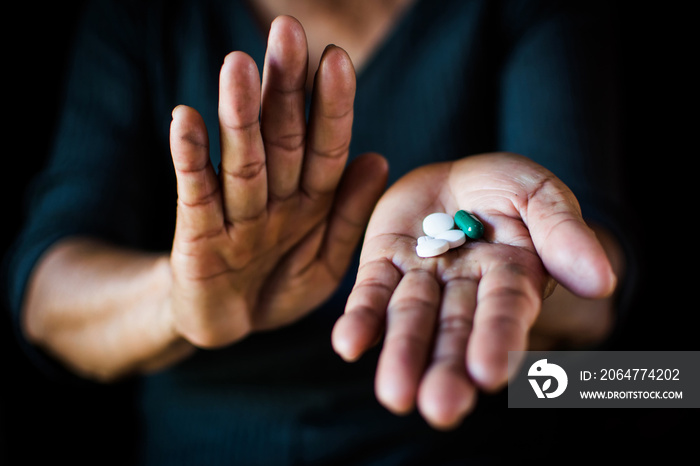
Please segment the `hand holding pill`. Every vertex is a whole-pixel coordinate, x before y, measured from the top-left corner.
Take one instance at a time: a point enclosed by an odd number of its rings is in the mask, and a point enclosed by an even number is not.
[[[455,215],[455,219],[445,213],[439,212],[433,213],[424,218],[423,223],[423,231],[425,235],[418,238],[416,248],[416,252],[419,257],[434,257],[450,250],[458,247],[465,243],[468,233],[470,238],[475,239],[479,239],[483,233],[483,225],[473,214],[460,210]],[[454,229],[455,224],[460,228]]]
[[[410,172],[393,185],[380,200],[372,216],[365,237],[356,284],[349,297],[344,314],[337,322],[332,335],[334,349],[349,362],[358,358],[377,341],[383,341],[375,379],[375,391],[380,402],[393,412],[406,413],[416,406],[427,421],[438,428],[448,428],[459,423],[473,408],[478,390],[492,391],[503,387],[508,377],[508,351],[527,349],[528,333],[539,313],[543,299],[551,293],[557,282],[577,295],[590,298],[610,295],[615,287],[615,277],[602,246],[583,220],[578,204],[571,191],[550,172],[521,155],[497,153],[473,156],[454,162],[429,165]],[[462,211],[457,222],[479,240],[466,239],[462,245],[451,250],[432,235],[451,231],[452,214]],[[432,250],[432,254],[417,254],[418,248]]]
[[[387,167],[383,158],[370,154],[362,155],[345,168],[351,134],[356,76],[348,55],[339,47],[328,47],[322,57],[314,83],[313,102],[308,123],[305,116],[305,101],[308,52],[303,28],[293,17],[279,17],[271,27],[261,86],[259,73],[254,61],[241,51],[227,55],[220,74],[219,120],[221,147],[221,171],[217,174],[209,159],[208,136],[202,117],[192,108],[181,106],[172,111],[171,148],[178,184],[177,223],[171,258],[173,288],[171,302],[175,330],[196,346],[215,347],[231,343],[253,331],[287,325],[315,308],[332,293],[346,270],[373,207],[385,186]]]

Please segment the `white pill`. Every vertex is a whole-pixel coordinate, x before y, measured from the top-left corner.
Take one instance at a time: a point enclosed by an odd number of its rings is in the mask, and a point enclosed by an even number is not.
[[[453,229],[441,233],[434,238],[439,239],[443,239],[448,241],[450,249],[458,247],[462,245],[466,242],[466,234],[462,230],[458,229]]]
[[[432,237],[428,236],[420,236],[417,240],[417,244],[420,244],[430,239],[432,239]]]
[[[416,246],[416,252],[418,256],[424,258],[429,257],[433,257],[444,253],[449,250],[449,242],[443,239],[430,238],[423,241]]]
[[[438,213],[433,213],[425,217],[423,221],[423,231],[428,236],[434,237],[445,231],[450,230],[454,227],[454,220],[452,216],[445,213],[437,212]]]

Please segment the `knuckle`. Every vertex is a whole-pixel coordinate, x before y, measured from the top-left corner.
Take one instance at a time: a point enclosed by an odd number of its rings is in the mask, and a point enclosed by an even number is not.
[[[444,333],[452,333],[469,335],[473,326],[473,319],[469,317],[460,315],[449,316],[441,317],[439,321],[439,330]]]
[[[258,177],[263,172],[266,165],[264,160],[256,160],[228,169],[224,165],[221,172],[226,176],[238,180],[250,180]]]
[[[303,149],[305,145],[306,141],[305,134],[288,134],[282,135],[272,139],[266,139],[266,143],[271,146],[282,150],[286,152],[297,152]]]
[[[311,151],[314,155],[328,159],[338,159],[342,158],[347,155],[349,149],[350,141],[348,140],[343,140],[341,143],[334,146],[322,147],[312,147]]]

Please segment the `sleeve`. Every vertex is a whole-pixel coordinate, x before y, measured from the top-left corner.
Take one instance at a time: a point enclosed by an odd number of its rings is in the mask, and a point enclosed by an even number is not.
[[[630,229],[631,223],[625,208],[626,194],[621,169],[622,152],[619,74],[613,12],[607,2],[595,1],[548,2],[544,1],[514,2],[503,4],[501,37],[504,45],[505,60],[501,75],[498,134],[499,149],[523,154],[549,169],[570,187],[579,201],[585,220],[605,227],[617,237],[624,250],[627,261],[627,278],[621,286],[620,297],[629,296],[636,280],[634,276],[636,249]],[[621,301],[619,318],[624,317],[626,305]]]
[[[74,44],[69,56],[68,71],[47,163],[30,185],[27,192],[25,222],[6,258],[5,269],[8,304],[20,342],[38,364],[55,373],[54,364],[21,338],[19,323],[25,288],[34,267],[42,255],[57,241],[68,236],[92,236],[119,244],[144,248],[153,247],[155,234],[154,224],[168,217],[162,214],[162,200],[153,191],[171,191],[153,188],[170,176],[168,172],[157,171],[153,155],[157,151],[153,136],[153,123],[148,102],[148,84],[145,76],[144,29],[137,2],[118,2],[99,1],[87,3],[74,38]]]

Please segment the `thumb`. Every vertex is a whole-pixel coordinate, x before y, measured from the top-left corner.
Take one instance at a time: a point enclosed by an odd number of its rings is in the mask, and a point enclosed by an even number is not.
[[[335,277],[343,276],[349,264],[358,242],[364,233],[371,214],[377,202],[385,189],[388,175],[388,164],[385,158],[376,153],[368,153],[360,156],[351,162],[346,169],[340,182],[336,195],[333,208],[330,214],[326,239],[322,247],[321,255]]]
[[[528,202],[526,220],[535,247],[545,267],[552,277],[576,295],[586,298],[600,298],[608,296],[614,291],[617,281],[613,268],[603,247],[593,231],[582,218],[580,207],[574,195],[566,185],[556,178],[550,178],[542,184]]]

